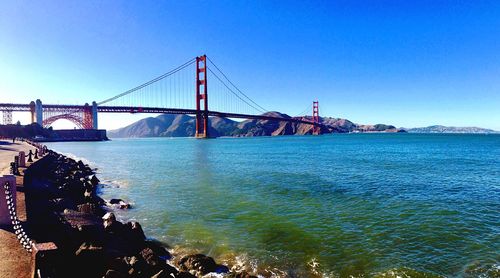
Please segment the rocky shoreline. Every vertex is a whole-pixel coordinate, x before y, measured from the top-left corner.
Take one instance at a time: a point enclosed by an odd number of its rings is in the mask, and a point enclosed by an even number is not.
[[[49,150],[47,154],[25,171],[24,185],[26,196],[26,208],[29,221],[29,233],[35,242],[54,242],[58,249],[42,253],[36,264],[36,268],[42,277],[171,277],[175,278],[204,277],[224,277],[245,278],[256,277],[244,272],[233,272],[225,265],[217,264],[213,258],[200,254],[191,254],[180,257],[172,256],[166,245],[146,237],[139,222],[122,223],[115,218],[112,210],[128,207],[119,200],[112,200],[112,206],[97,195],[99,181],[94,170],[84,163]]]

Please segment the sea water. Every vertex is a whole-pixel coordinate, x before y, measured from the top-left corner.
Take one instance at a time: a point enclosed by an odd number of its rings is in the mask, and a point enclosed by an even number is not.
[[[136,220],[141,223],[147,235],[167,243],[177,251],[185,250],[202,252],[238,268],[256,271],[268,277],[372,277],[431,277],[435,276],[500,277],[500,135],[356,134],[335,134],[319,136],[296,136],[210,139],[174,138],[118,139],[106,142],[71,142],[46,144],[52,149],[82,159],[98,169],[98,174],[103,183],[102,194],[103,199],[121,198],[133,204],[133,209],[117,212],[122,221]]]

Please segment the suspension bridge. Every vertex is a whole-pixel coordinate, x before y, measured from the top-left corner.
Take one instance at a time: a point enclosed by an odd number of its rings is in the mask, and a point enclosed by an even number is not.
[[[12,124],[12,112],[31,112],[31,121],[47,128],[56,121],[62,119],[69,120],[81,129],[98,129],[98,113],[144,113],[167,114],[187,114],[194,115],[196,119],[195,129],[197,138],[209,138],[208,117],[217,117],[281,121],[307,124],[312,126],[312,134],[319,135],[324,124],[320,123],[319,112],[319,103],[315,100],[312,105],[312,116],[280,117],[272,114],[241,91],[211,59],[204,55],[190,60],[170,71],[147,82],[108,99],[90,104],[78,105],[44,104],[39,99],[28,104],[0,103],[0,110],[3,115],[3,124]],[[210,80],[210,102],[209,99],[208,80]]]

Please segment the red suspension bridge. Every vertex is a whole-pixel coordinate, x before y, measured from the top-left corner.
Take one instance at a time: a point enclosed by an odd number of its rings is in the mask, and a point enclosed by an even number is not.
[[[293,117],[281,117],[273,115],[242,92],[207,56],[203,55],[192,59],[172,70],[147,82],[113,97],[96,103],[81,105],[63,105],[43,104],[39,99],[28,104],[0,103],[0,110],[3,115],[4,124],[12,124],[12,112],[31,112],[31,122],[47,127],[59,119],[69,120],[82,129],[98,129],[98,113],[151,113],[174,114],[185,114],[196,115],[196,138],[209,138],[208,117],[217,117],[271,120],[308,124],[312,126],[312,134],[319,135],[322,127],[327,127],[320,123],[318,102],[314,100],[312,110],[312,117],[301,116]],[[208,85],[209,75],[211,84],[209,102]],[[193,102],[193,91],[195,94]]]

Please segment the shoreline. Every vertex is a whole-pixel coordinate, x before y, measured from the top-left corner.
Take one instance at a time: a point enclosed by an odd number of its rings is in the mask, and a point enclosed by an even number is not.
[[[110,208],[103,199],[98,196],[97,190],[99,182],[94,170],[80,161],[76,161],[53,151],[49,150],[47,155],[26,170],[25,177],[27,213],[30,224],[30,234],[35,241],[52,241],[56,243],[59,255],[64,255],[64,265],[54,256],[46,261],[41,267],[53,272],[53,277],[64,277],[68,274],[80,277],[201,277],[207,275],[226,273],[226,277],[256,277],[243,272],[230,272],[227,266],[217,264],[213,259],[202,254],[190,254],[179,258],[172,255],[164,244],[156,240],[147,238],[138,222],[120,223],[113,214],[116,208]],[[74,271],[82,266],[88,267],[75,273]],[[49,207],[45,210],[39,208],[45,206]],[[51,223],[50,229],[46,223]],[[88,264],[93,265],[89,270]],[[100,263],[102,259],[105,263]]]

